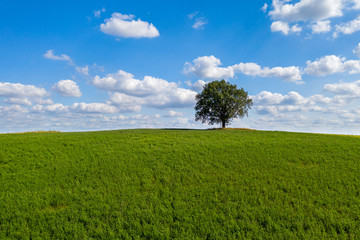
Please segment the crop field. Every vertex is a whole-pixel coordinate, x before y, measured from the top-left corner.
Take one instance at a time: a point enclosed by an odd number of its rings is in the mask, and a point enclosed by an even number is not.
[[[74,133],[33,133],[0,135],[0,239],[360,239],[360,137],[348,136],[242,130],[150,130],[146,129]]]

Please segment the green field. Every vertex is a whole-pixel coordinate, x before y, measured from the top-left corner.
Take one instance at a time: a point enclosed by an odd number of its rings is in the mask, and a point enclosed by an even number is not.
[[[360,138],[352,136],[343,136],[297,133],[233,130],[121,130],[115,131],[72,133],[33,133],[0,135],[0,239],[360,239]]]

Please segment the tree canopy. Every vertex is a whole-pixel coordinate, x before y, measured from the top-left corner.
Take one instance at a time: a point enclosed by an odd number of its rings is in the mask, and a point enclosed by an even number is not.
[[[196,113],[195,116],[195,120],[203,123],[207,122],[211,125],[217,124],[221,123],[222,128],[224,128],[231,123],[232,118],[243,118],[244,116],[248,116],[248,111],[253,104],[252,100],[248,97],[248,93],[242,88],[237,90],[237,86],[229,83],[224,80],[220,81],[214,81],[206,84],[203,89],[201,93],[197,94],[196,97],[197,102],[195,106]]]

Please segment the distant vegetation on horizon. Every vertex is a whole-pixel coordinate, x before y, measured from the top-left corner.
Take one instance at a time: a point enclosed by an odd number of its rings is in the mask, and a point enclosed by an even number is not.
[[[351,136],[241,130],[231,129],[219,131],[137,129],[114,131],[67,133],[54,133],[0,134],[0,239],[202,239],[360,239],[360,138]]]

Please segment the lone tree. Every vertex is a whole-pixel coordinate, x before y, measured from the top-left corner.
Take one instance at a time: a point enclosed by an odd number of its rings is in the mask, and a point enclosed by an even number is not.
[[[253,104],[247,93],[243,88],[237,90],[237,86],[229,83],[224,80],[219,81],[214,81],[206,84],[203,89],[201,93],[197,94],[196,97],[197,102],[195,108],[196,112],[195,116],[195,120],[203,123],[208,122],[211,126],[215,123],[221,123],[223,129],[224,128],[231,123],[229,122],[234,118],[243,118],[245,115],[248,116],[248,109],[250,109]]]

